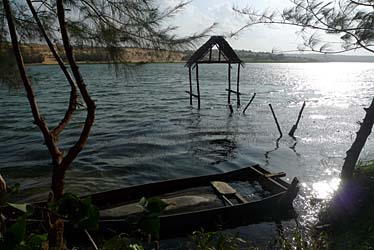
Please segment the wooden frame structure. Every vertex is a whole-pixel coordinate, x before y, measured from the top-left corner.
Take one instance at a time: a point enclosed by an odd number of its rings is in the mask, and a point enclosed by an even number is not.
[[[228,104],[232,103],[231,102],[231,93],[237,94],[237,105],[240,106],[240,97],[241,93],[239,92],[240,74],[240,67],[244,66],[243,62],[239,58],[235,52],[223,36],[212,36],[209,40],[198,49],[190,58],[187,62],[185,66],[189,68],[189,91],[185,91],[190,95],[190,105],[193,105],[193,97],[198,98],[198,108],[200,109],[201,104],[200,99],[199,67],[199,64],[213,64],[217,63],[222,64],[228,64],[228,88],[225,90],[228,91]],[[236,90],[232,90],[231,77],[231,70],[233,64],[237,64],[237,73]],[[192,70],[195,69],[196,77],[196,83],[197,93],[195,94],[193,93],[192,82]]]

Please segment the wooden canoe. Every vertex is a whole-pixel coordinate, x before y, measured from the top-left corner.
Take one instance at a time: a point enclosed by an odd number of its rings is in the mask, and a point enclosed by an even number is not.
[[[292,218],[294,214],[292,203],[298,192],[298,181],[295,177],[291,184],[284,181],[279,177],[284,177],[285,173],[273,174],[257,165],[253,165],[241,169],[219,174],[170,180],[129,187],[91,195],[92,201],[100,210],[100,223],[101,233],[110,232],[122,233],[128,231],[127,218],[130,214],[139,212],[135,205],[142,197],[158,197],[170,204],[160,218],[160,238],[168,238],[187,235],[197,230],[218,230],[246,225],[263,221],[272,221]],[[231,183],[235,184],[240,183],[255,183],[261,186],[266,196],[261,198],[246,196],[233,188]],[[226,188],[230,190],[228,195],[223,194]],[[216,189],[223,188],[223,190]]]
[[[99,232],[93,232],[94,235],[107,236],[129,232],[129,218],[142,212],[138,203],[141,198],[158,197],[169,205],[160,217],[160,238],[162,239],[188,235],[197,230],[213,231],[231,228],[266,221],[276,221],[293,218],[294,212],[292,203],[298,192],[298,181],[295,177],[291,185],[280,178],[285,176],[285,173],[273,174],[258,165],[253,165],[241,169],[219,174],[169,180],[128,187],[99,193],[91,194],[92,203],[100,209]],[[70,238],[79,237],[75,230],[66,224],[66,233],[70,234]],[[255,191],[256,186],[261,188],[262,195],[245,194],[247,188]],[[38,203],[37,206],[42,206],[46,203]],[[36,219],[35,224],[41,221]],[[69,232],[69,227],[73,233]]]

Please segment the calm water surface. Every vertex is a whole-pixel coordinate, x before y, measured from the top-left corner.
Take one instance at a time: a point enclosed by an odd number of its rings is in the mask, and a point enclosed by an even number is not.
[[[226,105],[227,99],[227,67],[222,65],[200,67],[202,106],[201,110],[196,110],[197,102],[191,109],[188,95],[183,91],[188,90],[188,70],[181,64],[150,64],[117,71],[107,65],[82,65],[81,68],[89,89],[97,104],[97,115],[92,134],[85,149],[74,163],[66,179],[67,189],[75,192],[88,193],[173,178],[217,173],[237,169],[247,165],[257,163],[272,171],[283,171],[287,173],[287,180],[297,177],[301,180],[302,190],[296,202],[297,209],[301,212],[300,222],[313,220],[316,210],[310,204],[310,198],[327,198],[338,184],[338,177],[345,153],[353,141],[358,124],[364,115],[363,107],[368,106],[374,94],[374,64],[360,63],[307,63],[303,64],[246,64],[241,76],[242,105],[231,115]],[[0,86],[0,171],[9,182],[20,182],[26,191],[21,199],[28,200],[45,199],[50,185],[50,160],[40,132],[34,124],[24,92],[11,90],[4,86]],[[28,68],[36,90],[41,111],[50,126],[55,125],[63,115],[68,102],[69,89],[57,66],[32,66]],[[60,145],[64,150],[75,141],[82,127],[85,112],[82,107],[77,113],[68,129],[61,134]],[[286,135],[295,122],[303,100],[307,103],[295,140]],[[374,139],[370,138],[360,158],[374,159]],[[268,105],[270,102],[273,106],[285,136],[277,141],[279,135]],[[254,92],[257,96],[245,115],[240,113]],[[237,103],[234,95],[232,103]]]

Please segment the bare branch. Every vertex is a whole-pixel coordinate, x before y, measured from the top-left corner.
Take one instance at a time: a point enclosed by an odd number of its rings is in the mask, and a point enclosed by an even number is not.
[[[374,4],[367,3],[363,3],[356,1],[352,0],[348,0],[351,1],[349,2],[356,5],[370,7],[374,7]]]
[[[69,83],[71,88],[69,105],[64,117],[56,127],[52,131],[53,135],[57,138],[57,137],[67,125],[71,119],[73,114],[76,109],[77,101],[77,90],[74,81],[70,75],[60,56],[59,56],[47,34],[38,16],[38,15],[31,2],[31,0],[26,0],[32,14],[39,28],[42,35],[47,43],[49,48],[57,62],[64,74]]]
[[[74,59],[73,48],[70,43],[69,36],[66,27],[65,15],[65,11],[64,7],[63,0],[57,0],[57,7],[58,19],[64,47],[66,56],[75,79],[76,83],[84,101],[87,107],[87,114],[83,129],[80,136],[78,140],[72,148],[70,148],[67,154],[63,159],[61,163],[61,171],[65,172],[72,162],[81,151],[86,143],[92,126],[95,118],[95,103],[91,98],[88,92],[83,78],[80,72],[79,68]]]
[[[40,114],[34,92],[32,88],[31,83],[27,75],[23,61],[23,59],[20,48],[18,42],[17,33],[14,25],[13,16],[11,9],[10,4],[8,0],[3,0],[4,10],[7,19],[10,36],[14,53],[20,74],[24,87],[27,93],[27,97],[29,102],[34,119],[35,123],[41,131],[45,140],[46,146],[47,146],[52,157],[53,162],[55,163],[59,162],[62,155],[57,146],[55,139],[50,132],[47,125],[45,121]]]

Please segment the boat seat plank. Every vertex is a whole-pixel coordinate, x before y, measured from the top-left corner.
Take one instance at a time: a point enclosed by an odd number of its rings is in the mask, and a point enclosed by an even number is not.
[[[244,203],[248,202],[246,199],[239,194],[237,192],[234,188],[227,183],[226,182],[218,181],[212,181],[211,184],[215,191],[219,193],[224,201],[228,203],[230,206],[235,205],[228,199],[231,197],[235,198],[239,203]]]
[[[268,178],[272,178],[285,177],[286,175],[286,173],[282,172],[278,172],[280,173],[274,173],[266,174],[265,176]]]
[[[230,195],[235,194],[236,192],[236,190],[227,183],[226,182],[218,181],[212,181],[211,183],[215,190],[221,194]]]

